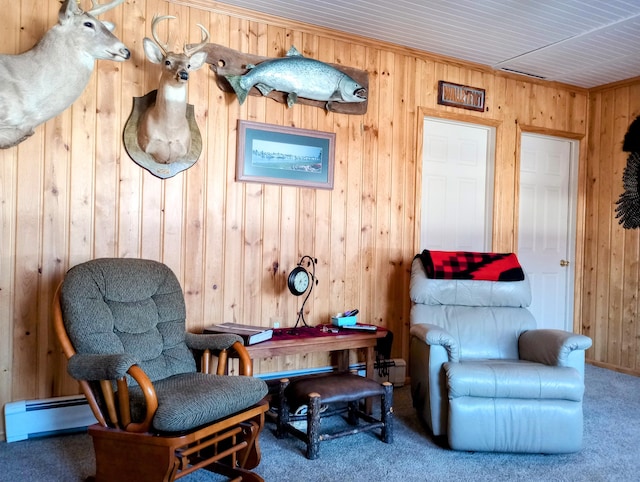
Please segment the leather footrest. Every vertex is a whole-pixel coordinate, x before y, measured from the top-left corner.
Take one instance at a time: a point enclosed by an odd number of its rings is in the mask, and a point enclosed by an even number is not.
[[[448,388],[449,398],[467,397],[517,399],[535,399],[546,400],[550,399],[578,401],[582,400],[584,389],[584,384],[577,370],[567,367],[548,366],[542,364],[517,360],[491,360],[489,361],[473,361],[444,364]]]

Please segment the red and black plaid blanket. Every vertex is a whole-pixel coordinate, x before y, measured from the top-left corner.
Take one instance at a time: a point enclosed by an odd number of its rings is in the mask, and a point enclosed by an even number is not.
[[[524,281],[524,273],[515,253],[488,253],[457,251],[435,251],[425,250],[419,256],[423,264],[428,278],[437,279],[456,279],[502,281]]]

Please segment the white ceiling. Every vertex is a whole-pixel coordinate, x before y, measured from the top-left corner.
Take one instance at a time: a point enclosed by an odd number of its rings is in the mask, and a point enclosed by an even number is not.
[[[336,0],[226,0],[218,2],[324,27],[420,50],[486,65],[496,69],[510,70],[587,88],[640,76],[640,0]]]

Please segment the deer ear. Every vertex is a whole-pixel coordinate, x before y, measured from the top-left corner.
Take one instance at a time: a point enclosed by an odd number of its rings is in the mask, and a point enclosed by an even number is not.
[[[111,32],[113,32],[115,28],[115,24],[111,22],[107,21],[101,21],[102,24]]]
[[[208,55],[207,52],[202,51],[204,52],[198,52],[194,54],[189,58],[189,62],[191,67],[190,70],[194,71],[202,67],[207,59]]]
[[[82,13],[82,11],[79,7],[76,0],[66,0],[62,5],[59,11],[59,21],[62,25],[74,16]]]
[[[163,54],[160,48],[150,39],[145,37],[143,40],[143,47],[145,54],[149,61],[157,64],[162,63],[163,58]]]

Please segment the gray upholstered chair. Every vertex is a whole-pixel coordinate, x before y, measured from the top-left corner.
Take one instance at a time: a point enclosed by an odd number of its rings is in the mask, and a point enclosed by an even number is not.
[[[413,403],[419,416],[436,436],[446,436],[450,447],[455,450],[539,453],[567,453],[579,451],[582,446],[583,424],[582,402],[584,389],[584,351],[591,346],[591,338],[559,330],[537,329],[535,320],[527,308],[531,299],[529,281],[496,282],[492,281],[428,279],[421,259],[415,257],[412,266],[410,292],[412,304],[410,315],[410,374]]]
[[[89,428],[96,456],[96,481],[173,480],[198,468],[202,468],[247,480],[263,480],[251,470],[258,465],[260,458],[258,439],[268,405],[264,399],[268,389],[263,381],[253,377],[251,361],[239,337],[232,335],[207,335],[185,332],[186,312],[182,290],[174,273],[166,266],[155,261],[136,259],[98,259],[78,265],[69,270],[57,291],[54,303],[54,327],[68,361],[68,372],[78,380],[98,422]],[[239,357],[240,376],[227,376],[226,362],[230,356]],[[194,351],[200,355],[200,371],[197,367]],[[209,373],[216,359],[218,363],[216,373]]]

